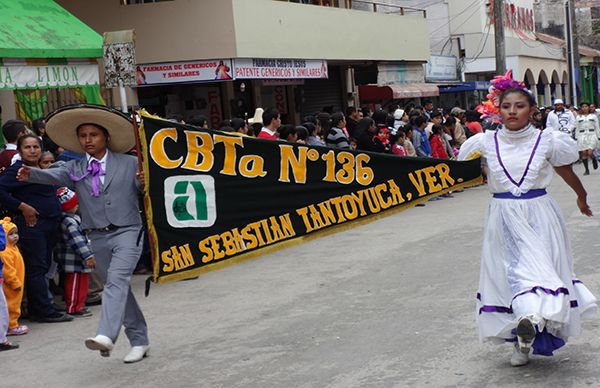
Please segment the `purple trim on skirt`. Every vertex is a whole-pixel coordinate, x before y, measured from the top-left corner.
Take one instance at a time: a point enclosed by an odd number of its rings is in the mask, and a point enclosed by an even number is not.
[[[548,294],[555,296],[562,294],[569,295],[569,292],[567,288],[561,287],[555,290],[553,290],[539,286],[535,286],[529,290],[524,291],[519,293],[513,297],[513,301],[518,297],[524,295],[528,293],[535,293],[538,289]],[[502,306],[484,305],[479,309],[479,314],[484,312],[489,313],[504,313],[513,314],[512,305],[509,307]],[[570,301],[570,307],[573,308],[579,307],[577,301]],[[477,292],[477,299],[482,302],[481,294]],[[573,281],[574,283],[577,281]]]
[[[583,284],[583,282],[577,279],[576,279],[572,281],[573,285],[578,283]]]
[[[533,149],[528,161],[525,169],[523,175],[518,183],[515,181],[507,170],[501,158],[499,147],[498,138],[498,131],[494,135],[494,139],[497,159],[504,172],[505,175],[515,186],[520,187],[528,173],[531,163],[539,145],[542,135],[542,131],[540,131]]]
[[[567,288],[561,287],[555,290],[553,290],[539,286],[535,286],[529,290],[524,291],[519,293],[514,296],[512,300],[513,300],[520,296],[530,293],[536,293],[536,291],[540,290],[546,293],[546,294],[550,294],[554,296],[557,296],[562,293],[569,296],[569,292]]]
[[[534,189],[524,193],[518,197],[509,192],[495,193],[493,195],[494,198],[501,199],[515,199],[519,200],[530,199],[536,198],[547,194],[546,190],[544,189]]]

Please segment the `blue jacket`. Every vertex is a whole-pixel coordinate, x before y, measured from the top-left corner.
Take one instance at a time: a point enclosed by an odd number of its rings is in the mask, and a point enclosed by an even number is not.
[[[56,195],[56,189],[52,186],[45,185],[26,182],[21,182],[16,179],[16,175],[19,169],[22,165],[22,161],[17,161],[4,172],[0,177],[0,202],[9,210],[13,212],[18,212],[18,206],[23,202],[31,206],[36,209],[40,217],[49,218],[59,218],[61,214],[61,209],[60,204]]]

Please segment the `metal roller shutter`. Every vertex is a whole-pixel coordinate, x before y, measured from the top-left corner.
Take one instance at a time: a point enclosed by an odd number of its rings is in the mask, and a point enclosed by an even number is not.
[[[324,107],[333,107],[333,111],[343,111],[342,88],[340,72],[340,68],[336,66],[330,67],[328,73],[330,78],[326,79],[306,79],[303,88],[303,101],[300,109],[302,117],[306,115],[322,111]]]

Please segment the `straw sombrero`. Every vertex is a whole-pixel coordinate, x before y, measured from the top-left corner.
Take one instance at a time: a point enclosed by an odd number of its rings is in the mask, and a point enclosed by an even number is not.
[[[83,124],[96,124],[104,128],[108,131],[110,138],[108,148],[112,151],[118,153],[124,153],[132,149],[135,145],[134,133],[131,119],[126,115],[119,111],[105,106],[88,104],[77,104],[65,106],[49,114],[46,119],[46,131],[48,135],[57,145],[68,150],[79,153],[85,153],[79,142],[76,132],[76,129]]]

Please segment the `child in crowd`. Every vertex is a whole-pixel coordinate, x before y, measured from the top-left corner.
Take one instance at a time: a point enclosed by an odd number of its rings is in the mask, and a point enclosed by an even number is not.
[[[89,283],[89,274],[95,266],[95,260],[88,241],[81,228],[81,217],[77,214],[78,208],[78,202],[76,193],[65,187],[57,189],[57,195],[61,204],[62,211],[60,228],[61,232],[61,237],[55,249],[55,259],[61,267],[65,274],[64,291],[67,313],[77,317],[87,317],[93,315],[85,306]]]
[[[50,165],[54,163],[55,162],[55,158],[53,154],[48,151],[46,151],[42,153],[39,163],[39,167],[42,169],[46,169],[50,167]]]
[[[412,157],[416,156],[416,151],[413,144],[412,145],[411,139],[413,135],[413,128],[411,124],[407,124],[402,128],[404,128],[405,136],[404,148],[406,152],[406,156]]]
[[[352,150],[356,151],[357,150],[358,142],[356,138],[351,137],[350,139],[349,137],[349,142]]]
[[[25,268],[23,258],[17,245],[19,238],[17,226],[11,222],[11,218],[7,217],[0,221],[3,228],[3,232],[6,236],[6,242],[5,249],[0,253],[3,266],[3,272],[4,278],[3,291],[5,296],[8,309],[9,319],[9,324],[7,334],[9,336],[22,335],[26,334],[30,331],[26,325],[19,325],[18,320],[21,314],[21,305],[23,297],[24,286]]]
[[[382,127],[378,128],[378,134],[372,138],[376,146],[379,142],[379,144],[378,148],[382,150],[380,151],[384,153],[389,153],[391,150],[391,146],[389,136],[390,132],[388,128],[386,127]]]
[[[441,125],[432,125],[432,133],[429,139],[431,147],[432,157],[440,159],[447,159],[448,157],[447,153],[446,153],[442,136],[443,136],[443,129]]]
[[[9,318],[8,310],[6,300],[1,286],[0,288],[0,351],[5,351],[15,349],[19,347],[19,345],[9,342],[6,336],[7,330],[8,330]],[[6,236],[4,231],[0,228],[0,247],[3,251],[6,245]],[[3,277],[3,265],[0,259],[0,284],[2,284],[4,280]]]
[[[405,132],[401,129],[398,129],[396,135],[396,140],[393,145],[391,150],[392,154],[400,156],[407,156],[406,149],[405,151],[404,145],[406,140],[405,136]]]

